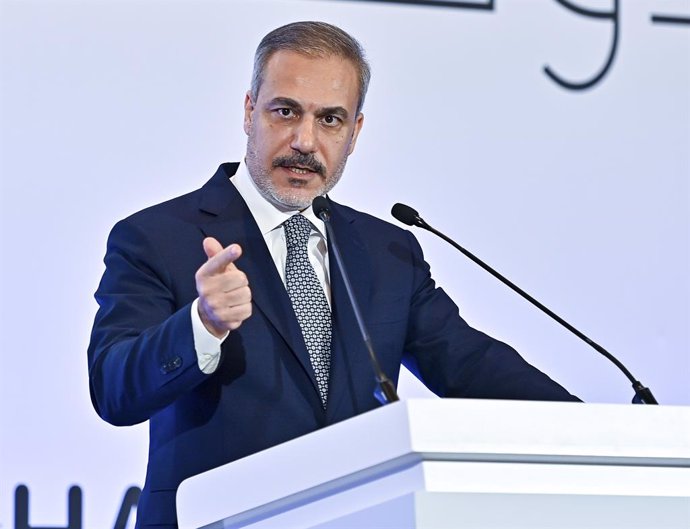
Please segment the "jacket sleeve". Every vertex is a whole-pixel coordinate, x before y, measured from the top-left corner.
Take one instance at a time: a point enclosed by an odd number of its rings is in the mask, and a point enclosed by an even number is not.
[[[95,296],[99,306],[92,331],[88,354],[90,390],[94,407],[102,418],[115,425],[132,425],[147,420],[157,411],[169,405],[181,394],[201,383],[207,377],[199,369],[194,347],[190,313],[192,300],[181,299],[174,286],[169,260],[161,255],[158,247],[147,236],[147,231],[129,219],[116,224],[109,236],[105,260],[106,269]]]
[[[414,283],[406,340],[404,363],[414,373],[434,392],[443,397],[567,401],[580,401],[546,375],[525,361],[513,348],[471,327],[461,318],[458,308],[443,290],[436,287],[430,275],[429,265],[424,261],[421,248],[415,238],[408,232],[412,256]]]

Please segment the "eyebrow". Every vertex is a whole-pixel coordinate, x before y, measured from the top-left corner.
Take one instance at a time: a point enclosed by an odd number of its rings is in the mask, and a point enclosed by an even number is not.
[[[301,112],[303,109],[299,103],[293,99],[285,97],[276,97],[268,102],[268,106],[271,107],[277,106],[284,107],[299,111]]]
[[[339,117],[343,119],[343,120],[347,120],[349,115],[346,109],[339,106],[333,107],[326,107],[317,111],[316,114],[319,117],[323,117],[327,115],[334,115]]]
[[[291,109],[301,113],[304,111],[302,105],[292,98],[284,97],[277,97],[269,101],[268,105],[272,107],[275,106],[279,106]],[[349,113],[344,107],[338,106],[331,107],[326,107],[318,109],[315,113],[317,117],[323,117],[329,115],[333,115],[341,117],[343,120],[347,120]]]

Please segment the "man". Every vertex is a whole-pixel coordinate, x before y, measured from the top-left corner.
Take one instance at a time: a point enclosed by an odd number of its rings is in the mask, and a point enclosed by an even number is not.
[[[89,349],[90,388],[94,407],[105,420],[120,426],[150,420],[150,450],[146,481],[138,510],[138,525],[176,526],[175,492],[183,479],[377,407],[374,377],[337,269],[331,267],[324,225],[309,207],[314,197],[327,194],[341,176],[364,122],[361,111],[369,79],[369,69],[359,44],[340,29],[324,23],[302,22],[276,29],[263,39],[256,54],[251,90],[246,94],[244,125],[248,138],[245,162],[221,165],[214,177],[199,190],[135,214],[115,225],[109,238],[104,275],[96,295],[99,305]],[[469,327],[459,316],[457,307],[433,282],[417,242],[409,232],[330,201],[334,229],[383,370],[396,381],[401,362],[411,368],[435,393],[445,397],[578,400],[523,360],[513,349]]]

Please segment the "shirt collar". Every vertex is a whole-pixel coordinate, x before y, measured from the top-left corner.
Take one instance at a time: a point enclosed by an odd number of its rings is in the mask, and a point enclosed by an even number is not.
[[[244,200],[253,216],[261,232],[265,236],[270,232],[280,227],[290,217],[297,213],[301,213],[298,209],[284,211],[280,209],[261,194],[249,172],[244,160],[242,160],[234,176],[230,179]],[[302,215],[306,217],[321,236],[326,239],[325,223],[315,215],[311,206],[301,211]]]

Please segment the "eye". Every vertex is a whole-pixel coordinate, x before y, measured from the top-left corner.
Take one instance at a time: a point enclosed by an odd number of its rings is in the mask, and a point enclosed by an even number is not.
[[[294,116],[294,113],[292,109],[288,108],[279,108],[274,110],[277,112],[279,116],[286,118],[288,118]]]
[[[335,127],[341,124],[341,122],[342,122],[340,118],[334,115],[327,115],[322,118],[322,121],[326,126],[331,127]]]

